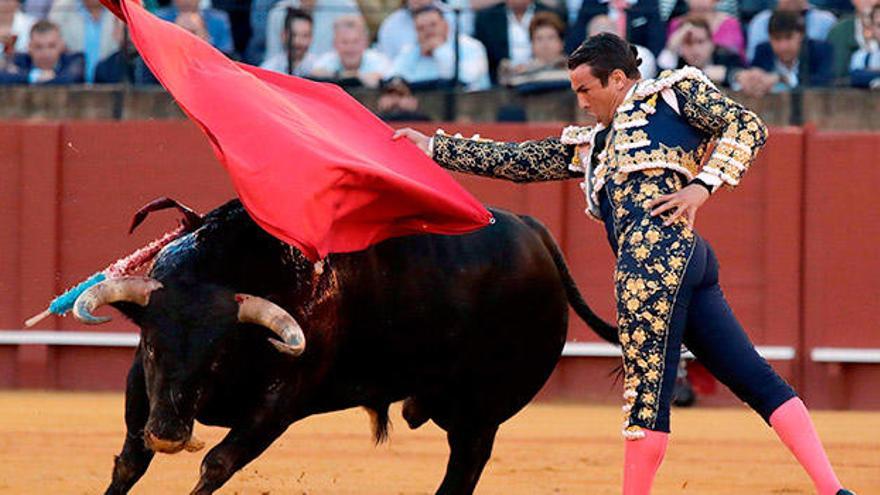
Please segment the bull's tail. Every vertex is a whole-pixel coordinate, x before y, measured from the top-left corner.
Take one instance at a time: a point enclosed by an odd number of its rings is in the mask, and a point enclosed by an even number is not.
[[[537,233],[550,252],[561,277],[569,303],[577,315],[603,339],[615,345],[619,345],[618,332],[616,327],[606,322],[593,312],[582,296],[571,274],[560,249],[550,233],[543,224],[528,215],[519,217]]]
[[[388,409],[389,410],[390,404],[384,403],[385,404],[370,405],[364,406],[364,408],[370,416],[373,432],[375,445],[378,445],[388,440],[390,422]]]

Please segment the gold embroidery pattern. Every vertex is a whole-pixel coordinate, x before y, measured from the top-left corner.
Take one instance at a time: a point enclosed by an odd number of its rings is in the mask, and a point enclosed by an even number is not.
[[[529,182],[558,180],[582,177],[584,172],[568,169],[576,153],[575,146],[562,144],[559,138],[550,138],[519,143],[496,142],[484,139],[470,139],[454,137],[438,133],[434,136],[433,159],[443,167],[451,170],[489,177],[501,178],[517,182]]]
[[[639,428],[653,429],[657,419],[665,367],[666,347],[670,320],[676,297],[691,253],[695,244],[695,235],[683,218],[670,226],[663,226],[663,218],[650,216],[649,202],[656,197],[679,190],[683,185],[681,177],[667,169],[654,169],[629,174],[617,173],[606,188],[615,213],[615,223],[618,227],[618,253],[615,277],[619,333],[623,354],[625,379],[624,384],[624,437],[639,438]]]
[[[703,143],[692,152],[686,152],[680,147],[669,147],[661,143],[659,148],[648,151],[640,150],[633,153],[621,152],[614,152],[609,146],[609,157],[596,167],[593,177],[593,183],[591,189],[593,195],[592,200],[598,204],[599,194],[609,177],[616,173],[630,173],[644,170],[657,169],[670,169],[680,173],[690,180],[698,173],[699,166],[696,160],[696,156],[702,156],[705,152],[706,143]]]
[[[689,79],[678,82],[673,88],[685,101],[681,111],[690,124],[721,140],[705,165],[706,171],[717,175],[731,187],[736,186],[766,141],[768,131],[764,123],[753,113],[720,92],[710,84],[698,79]]]
[[[614,125],[615,130],[622,130],[630,128],[643,126],[647,124],[647,115],[645,111],[640,110],[636,110],[631,112],[622,112],[615,116]]]
[[[644,130],[638,129],[634,129],[627,132],[621,132],[616,134],[617,137],[614,143],[615,150],[625,150],[638,147],[642,147],[650,145],[650,141],[648,135]]]

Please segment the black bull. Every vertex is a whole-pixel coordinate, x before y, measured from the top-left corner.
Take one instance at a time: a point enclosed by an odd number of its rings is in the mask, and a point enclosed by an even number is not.
[[[116,459],[108,493],[126,493],[146,471],[155,451],[199,450],[201,443],[192,436],[193,421],[231,428],[226,437],[206,454],[194,493],[213,493],[240,469],[261,453],[295,421],[314,414],[362,406],[372,413],[377,442],[386,437],[389,404],[404,399],[403,416],[413,429],[430,419],[447,432],[451,456],[438,494],[471,494],[490,456],[497,428],[527,404],[546,381],[559,358],[567,333],[568,304],[605,340],[617,342],[616,330],[594,315],[582,299],[549,232],[535,220],[494,209],[495,223],[477,232],[460,236],[422,235],[390,239],[361,252],[329,256],[322,269],[307,261],[298,251],[266,234],[250,219],[238,201],[232,201],[199,218],[188,212],[190,232],[165,248],[136,288],[137,298],[105,285],[102,300],[86,309],[110,303],[141,327],[141,341],[127,379],[125,420],[127,433],[122,452]],[[278,351],[281,346],[266,324],[243,323],[240,294],[251,294],[283,314],[270,317],[301,325],[307,350],[297,357]]]

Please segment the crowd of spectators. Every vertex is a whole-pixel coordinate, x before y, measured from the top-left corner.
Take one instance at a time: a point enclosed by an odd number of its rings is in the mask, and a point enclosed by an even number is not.
[[[389,113],[413,113],[411,91],[426,88],[460,87],[471,92],[504,85],[525,93],[559,89],[567,86],[566,55],[589,35],[611,31],[627,38],[638,51],[643,78],[655,77],[660,70],[692,66],[701,68],[715,83],[756,96],[798,88],[844,85],[880,90],[880,0],[710,0],[143,0],[144,6],[162,19],[174,23],[233,58],[270,70],[342,84],[380,89]],[[123,25],[97,0],[0,0],[0,84],[157,83],[129,40]]]

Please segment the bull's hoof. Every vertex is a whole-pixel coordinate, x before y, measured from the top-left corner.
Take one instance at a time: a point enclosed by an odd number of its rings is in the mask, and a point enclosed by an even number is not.
[[[189,439],[184,445],[184,449],[188,452],[197,452],[203,449],[205,445],[204,441],[198,438],[194,435],[191,435]]]
[[[402,410],[402,414],[411,429],[416,429],[426,423],[430,417],[423,405],[418,402],[415,398],[409,397],[404,402]]]

